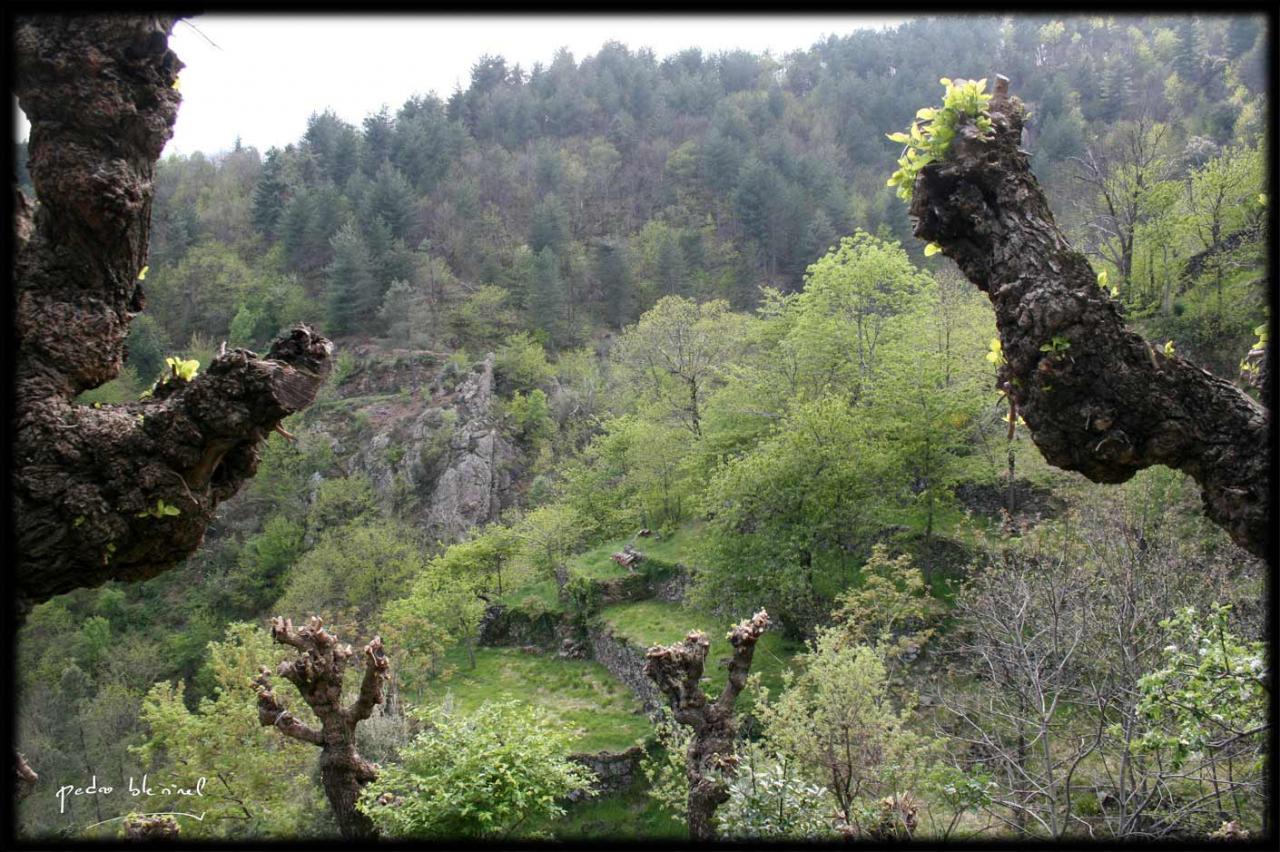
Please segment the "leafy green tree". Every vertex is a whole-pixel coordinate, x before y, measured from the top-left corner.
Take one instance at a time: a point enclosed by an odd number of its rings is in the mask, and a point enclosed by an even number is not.
[[[379,777],[361,792],[360,807],[387,836],[463,839],[508,839],[535,835],[527,826],[565,813],[561,802],[571,791],[589,786],[592,773],[567,759],[568,734],[552,725],[536,708],[509,703],[487,703],[466,717],[435,707],[421,717],[427,729],[402,750],[400,763],[384,767]]]
[[[474,637],[484,610],[484,601],[477,595],[481,586],[479,577],[451,574],[448,569],[458,558],[450,560],[434,560],[425,571],[414,578],[408,596],[391,601],[385,609],[381,621],[391,641],[404,642],[404,670],[410,685],[419,686],[426,685],[420,674],[437,674],[439,656],[455,644],[462,644],[466,649],[470,666],[475,668]]]
[[[363,522],[375,519],[378,515],[378,507],[371,482],[367,476],[359,473],[353,475],[323,479],[315,490],[308,507],[306,521],[308,532],[312,535],[318,535],[332,528],[350,523]]]
[[[838,247],[808,268],[804,289],[789,307],[796,312],[790,343],[803,357],[800,369],[831,384],[852,388],[855,400],[871,385],[879,360],[879,352],[892,319],[907,309],[914,294],[929,286],[932,279],[913,265],[900,245],[859,231],[842,239]]]
[[[214,695],[203,697],[193,711],[185,704],[185,684],[157,683],[143,701],[141,716],[150,734],[136,752],[154,777],[172,772],[193,788],[203,775],[200,804],[205,819],[182,821],[183,837],[204,838],[304,837],[329,833],[317,785],[310,779],[314,765],[314,750],[259,724],[254,678],[262,666],[273,669],[287,655],[252,623],[230,624],[223,640],[209,644],[209,658],[216,684]],[[174,794],[169,800],[147,805],[156,810],[190,810],[190,799]]]
[[[615,358],[634,385],[646,390],[657,408],[656,416],[670,419],[681,424],[696,436],[700,436],[703,407],[720,370],[735,348],[735,332],[741,324],[730,311],[728,303],[720,300],[700,304],[677,295],[662,299],[635,324],[624,331],[617,345]]]
[[[757,746],[747,747],[747,759],[739,764],[736,774],[729,784],[729,799],[715,811],[721,834],[727,838],[764,841],[797,840],[812,841],[835,836],[832,827],[831,811],[825,788],[803,780],[795,764],[784,757],[769,757]]]
[[[225,338],[232,319],[248,293],[258,285],[255,274],[231,247],[215,242],[202,242],[190,249],[175,267],[150,270],[146,282],[151,312],[161,323],[170,339],[182,341],[197,333],[220,339]]]
[[[879,453],[899,470],[894,478],[909,485],[900,494],[906,509],[904,520],[923,529],[926,546],[932,543],[940,513],[953,506],[952,485],[976,476],[971,460],[974,438],[993,426],[987,414],[992,402],[990,365],[984,356],[996,332],[991,316],[979,293],[956,275],[940,274],[912,296],[904,311],[887,326],[879,351],[875,385],[865,400],[871,419],[877,426]]]
[[[1107,136],[1103,144],[1089,147],[1076,175],[1093,192],[1091,240],[1085,246],[1086,251],[1106,261],[1120,274],[1119,289],[1121,297],[1128,297],[1133,281],[1136,232],[1146,217],[1148,195],[1172,177],[1171,131],[1166,124],[1151,121],[1145,118],[1121,123]]]
[[[517,391],[507,405],[506,410],[513,422],[520,438],[533,448],[540,447],[554,435],[555,425],[545,392],[539,388],[535,388],[527,394]]]
[[[552,368],[547,359],[545,348],[527,332],[519,332],[507,337],[495,354],[495,374],[501,390],[507,392],[522,390],[527,391],[547,384],[552,376]]]
[[[877,512],[883,462],[867,439],[868,423],[839,398],[831,397],[800,407],[782,423],[777,433],[744,455],[727,461],[715,474],[704,491],[702,507],[709,517],[692,598],[705,606],[738,610],[754,607],[768,608],[791,635],[804,635],[822,617],[831,598],[852,578],[853,550],[860,538],[868,537]]]
[[[519,317],[514,308],[510,291],[494,284],[485,284],[468,294],[450,313],[447,322],[449,332],[456,337],[461,345],[474,351],[492,351],[519,327]]]
[[[823,785],[835,804],[838,821],[856,838],[911,834],[911,826],[901,824],[887,828],[882,825],[880,799],[897,800],[916,783],[922,751],[918,737],[909,731],[907,713],[896,710],[889,695],[886,671],[880,656],[869,647],[841,645],[825,634],[818,639],[801,674],[784,673],[787,686],[777,701],[759,708],[769,747],[788,756],[805,775]]]
[[[1230,605],[1214,604],[1203,617],[1192,607],[1183,608],[1160,626],[1168,630],[1173,642],[1164,648],[1159,667],[1140,678],[1137,712],[1148,727],[1141,737],[1141,749],[1153,751],[1168,750],[1174,770],[1185,766],[1193,753],[1225,752],[1248,740],[1257,745],[1270,727],[1267,717],[1268,681],[1263,642],[1243,640],[1229,629]]]
[[[878,544],[873,547],[871,556],[861,570],[858,585],[841,593],[832,614],[833,624],[829,629],[830,641],[837,646],[868,646],[878,651],[889,665],[909,654],[913,657],[933,634],[943,609],[934,598],[920,571],[913,566],[911,557],[907,553],[891,559],[884,545]]]
[[[233,585],[228,592],[232,604],[245,613],[259,613],[279,598],[283,592],[288,571],[305,550],[304,542],[305,528],[303,524],[283,514],[277,514],[270,517],[258,533],[247,539],[237,556],[238,571],[230,577]]]
[[[596,532],[589,517],[576,511],[568,503],[550,503],[528,512],[510,527],[516,542],[513,557],[514,564],[537,577],[554,577],[561,588],[569,580],[565,560],[581,548]]]
[[[397,522],[385,520],[365,520],[327,529],[313,548],[300,558],[289,572],[285,592],[275,606],[277,610],[310,613],[353,612],[361,623],[398,594],[407,582],[424,570],[425,560],[416,530]]]
[[[402,671],[410,682],[419,687],[425,684],[419,673],[440,674],[439,657],[450,647],[459,643],[465,647],[471,666],[475,666],[474,643],[488,593],[501,595],[511,583],[512,565],[517,539],[507,527],[495,523],[464,541],[456,543],[428,563],[426,570],[414,578],[408,595],[388,603],[380,621],[386,633],[402,651]]]

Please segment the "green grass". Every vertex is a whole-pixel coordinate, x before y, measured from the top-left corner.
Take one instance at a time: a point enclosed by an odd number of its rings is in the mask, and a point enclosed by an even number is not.
[[[426,702],[440,702],[449,693],[460,712],[470,712],[486,701],[517,700],[544,708],[558,727],[572,733],[572,750],[587,752],[606,750],[621,751],[652,736],[652,728],[634,695],[601,665],[592,661],[560,659],[551,654],[529,654],[513,648],[480,648],[476,650],[477,666],[470,670],[464,649],[456,647],[446,655],[446,663],[456,668],[450,677],[432,682],[423,697]]]
[[[527,598],[534,597],[547,612],[564,612],[564,606],[558,595],[558,587],[554,579],[546,579],[526,584],[509,590],[499,598],[498,602],[506,606],[516,608],[520,607]]]
[[[613,553],[621,551],[626,544],[631,544],[647,556],[669,563],[689,564],[692,560],[702,524],[692,523],[679,528],[674,532],[660,538],[655,536],[644,538],[630,536],[607,541],[571,558],[567,565],[572,574],[594,580],[605,580],[625,576],[629,573],[610,558]]]
[[[610,558],[612,554],[620,550],[627,540],[623,539],[604,543],[571,558],[568,562],[569,574],[592,580],[605,580],[627,576],[629,572]]]
[[[705,687],[709,695],[717,695],[727,680],[727,669],[719,664],[720,660],[731,656],[731,648],[726,635],[731,624],[688,607],[653,600],[607,606],[601,613],[605,622],[613,628],[615,635],[643,648],[658,644],[668,644],[682,640],[692,628],[702,630],[711,640],[705,673],[709,680]],[[763,685],[775,696],[782,690],[782,672],[789,667],[795,655],[804,650],[801,643],[785,639],[775,630],[763,635],[757,645],[752,664],[752,673],[760,673]],[[747,709],[753,701],[749,695],[743,695],[741,709]]]
[[[605,838],[632,840],[637,839],[665,839],[682,840],[688,838],[688,830],[684,824],[674,819],[665,812],[647,795],[645,783],[641,780],[628,789],[616,794],[585,799],[569,806],[562,817],[535,826],[536,830],[551,832],[555,838],[563,840]]]

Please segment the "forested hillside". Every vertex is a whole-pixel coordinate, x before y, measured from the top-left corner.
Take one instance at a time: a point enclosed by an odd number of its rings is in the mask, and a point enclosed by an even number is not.
[[[1195,482],[1162,466],[1110,487],[1047,466],[994,381],[1004,357],[989,303],[950,262],[916,239],[893,175],[906,149],[891,138],[959,81],[1006,75],[1030,112],[1022,143],[1059,223],[1134,328],[1163,350],[1247,388],[1257,362],[1241,360],[1267,337],[1269,206],[1265,20],[1246,16],[933,18],[829,39],[784,57],[690,51],[663,58],[612,42],[586,58],[560,52],[527,70],[487,55],[447,100],[428,93],[349,125],[319,103],[303,137],[286,146],[167,157],[158,163],[144,312],[132,321],[124,373],[78,400],[101,407],[136,399],[191,360],[207,366],[222,346],[261,350],[284,329],[306,321],[336,343],[337,365],[315,404],[268,438],[257,474],[219,513],[200,550],[183,565],[150,581],[78,590],[35,607],[19,634],[17,746],[42,778],[18,810],[24,835],[114,837],[134,803],[125,795],[60,794],[62,786],[151,776],[150,810],[204,813],[178,822],[183,837],[244,839],[348,835],[483,837],[685,837],[688,737],[645,672],[645,650],[703,629],[711,644],[703,685],[713,698],[735,680],[712,660],[754,647],[736,705],[734,751],[712,828],[722,837],[1145,838],[1267,833],[1263,565],[1203,518]],[[357,650],[379,635],[390,665],[386,701],[354,730],[376,777],[362,777],[358,811],[332,814],[313,741],[283,735],[291,723],[319,725],[286,675],[265,686],[260,671],[290,657],[266,619],[315,616]],[[764,609],[770,626],[729,640],[724,631]],[[276,699],[297,715],[260,721],[260,709]],[[1046,357],[1071,358],[1070,342],[1053,338]],[[345,694],[365,697],[354,669]]]

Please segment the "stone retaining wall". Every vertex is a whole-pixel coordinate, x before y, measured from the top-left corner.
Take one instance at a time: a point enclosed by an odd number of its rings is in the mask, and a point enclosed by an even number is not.
[[[587,632],[594,659],[602,665],[630,689],[642,703],[646,713],[651,713],[663,706],[661,697],[656,687],[644,672],[645,650],[617,636],[606,626],[593,626]]]
[[[557,648],[561,640],[559,627],[560,617],[553,613],[544,613],[534,616],[519,610],[513,610],[501,604],[495,604],[486,608],[479,627],[478,644],[482,646],[525,646],[534,645],[547,649]]]
[[[590,769],[598,778],[591,788],[595,794],[611,794],[625,789],[641,776],[640,765],[645,753],[638,744],[623,752],[602,751],[597,753],[576,753],[570,755],[570,759]],[[572,800],[576,800],[585,794],[586,790],[579,790],[569,795]]]

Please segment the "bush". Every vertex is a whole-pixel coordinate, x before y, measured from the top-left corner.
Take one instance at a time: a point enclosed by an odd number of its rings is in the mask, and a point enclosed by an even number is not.
[[[401,751],[402,763],[384,767],[380,776],[362,791],[359,806],[386,835],[412,837],[500,839],[514,837],[519,827],[564,814],[560,801],[573,791],[592,784],[591,771],[568,760],[569,740],[564,730],[554,727],[541,710],[511,702],[483,704],[476,712],[462,717],[438,706],[419,716],[426,729]]]

